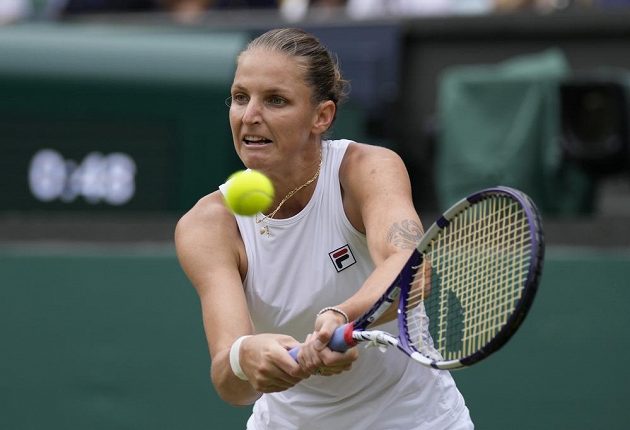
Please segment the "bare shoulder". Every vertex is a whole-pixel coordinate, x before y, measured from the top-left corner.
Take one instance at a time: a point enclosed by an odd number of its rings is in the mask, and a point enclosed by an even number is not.
[[[236,225],[234,218],[225,206],[221,193],[216,191],[199,200],[190,210],[181,217],[176,226],[175,237],[176,241],[185,237],[192,232],[207,231],[212,234],[216,230],[223,230],[214,228],[219,225],[223,228],[231,224]]]
[[[393,150],[383,147],[359,143],[350,143],[340,167],[340,179],[342,187],[345,191],[354,193],[360,196],[365,193],[371,195],[385,193],[389,193],[393,190],[398,190],[405,193],[410,192],[410,184],[408,172],[402,158]]]
[[[341,164],[339,173],[344,209],[348,218],[355,228],[364,233],[375,226],[390,225],[400,219],[406,218],[415,213],[411,196],[411,186],[408,173],[401,157],[390,149],[377,146],[358,143],[351,143],[348,148]]]
[[[341,166],[341,170],[352,170],[366,166],[366,163],[370,164],[391,165],[398,168],[405,166],[400,156],[394,151],[385,147],[354,142],[351,142],[348,147]]]
[[[243,263],[244,249],[236,221],[234,217],[225,206],[221,193],[217,191],[202,198],[185,214],[179,220],[175,229],[175,242],[177,255],[184,270],[195,284],[195,280],[201,271],[210,270],[213,265],[224,265],[224,267],[233,267],[241,272],[244,268]]]

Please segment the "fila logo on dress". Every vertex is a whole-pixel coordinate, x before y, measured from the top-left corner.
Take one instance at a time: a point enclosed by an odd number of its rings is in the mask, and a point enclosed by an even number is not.
[[[356,261],[351,251],[350,247],[347,244],[329,253],[329,256],[334,265],[337,272],[340,272],[351,266],[356,263]]]

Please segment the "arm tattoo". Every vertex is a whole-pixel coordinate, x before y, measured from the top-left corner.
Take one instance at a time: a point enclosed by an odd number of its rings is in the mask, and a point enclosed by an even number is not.
[[[413,249],[418,243],[424,233],[421,225],[416,221],[408,219],[393,224],[389,229],[387,236],[387,241],[397,247],[404,249]]]

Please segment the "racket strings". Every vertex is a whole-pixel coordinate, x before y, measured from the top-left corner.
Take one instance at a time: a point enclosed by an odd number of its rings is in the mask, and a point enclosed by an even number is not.
[[[464,354],[469,355],[490,341],[495,334],[504,324],[506,316],[511,314],[520,295],[520,288],[504,288],[503,286],[518,285],[518,279],[514,278],[519,272],[512,264],[521,260],[521,255],[510,255],[511,248],[506,256],[510,260],[505,264],[494,265],[495,258],[491,258],[491,254],[487,254],[481,258],[479,262],[483,278],[478,280],[481,285],[485,284],[486,288],[474,288],[468,296],[464,290],[464,300],[468,300],[472,303],[479,303],[478,307],[464,305],[463,307],[477,312],[470,315],[471,324],[465,324],[466,330],[463,337],[464,343]],[[523,225],[526,229],[518,228],[518,220],[514,218],[514,209],[517,205],[510,205],[505,209],[510,212],[506,218],[497,218],[498,228],[487,232],[488,243],[482,244],[491,248],[496,244],[502,244],[502,239],[511,237],[523,239],[523,232],[527,233],[527,224]],[[520,253],[524,249],[523,244],[517,241],[509,244]],[[492,205],[496,205],[496,200],[491,200]],[[469,285],[476,280],[472,277]],[[491,278],[494,270],[495,278]]]
[[[507,321],[520,297],[527,273],[531,251],[528,222],[519,204],[513,200],[503,197],[482,200],[461,213],[435,238],[416,273],[405,310],[409,342],[421,353],[428,356],[436,350],[442,358],[448,360],[462,358],[475,352],[492,340]]]

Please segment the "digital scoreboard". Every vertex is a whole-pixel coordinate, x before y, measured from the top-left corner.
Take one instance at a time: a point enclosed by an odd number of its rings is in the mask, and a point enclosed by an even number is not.
[[[172,127],[164,124],[134,122],[130,123],[99,119],[77,121],[59,120],[5,119],[0,122],[0,135],[2,139],[2,155],[0,159],[0,169],[6,179],[0,187],[3,197],[0,201],[0,208],[21,210],[28,209],[121,209],[155,211],[178,209],[177,194],[181,175],[176,141]]]
[[[186,211],[201,197],[213,191],[235,170],[243,167],[233,148],[225,99],[228,95],[235,67],[235,58],[249,39],[249,35],[240,32],[193,34],[146,28],[126,29],[104,26],[94,27],[69,25],[30,25],[0,28],[0,178],[0,211]]]

